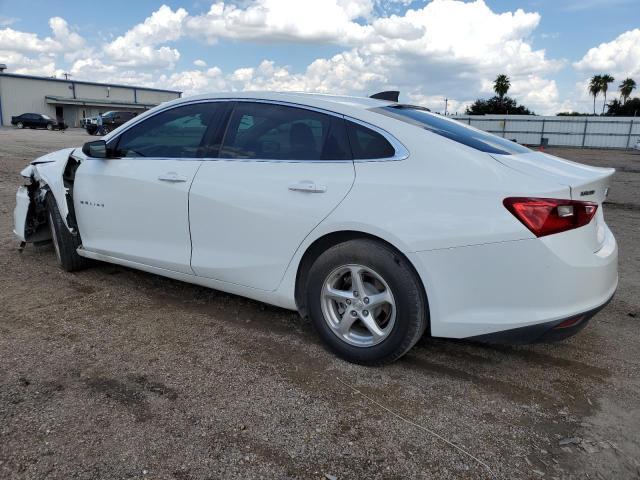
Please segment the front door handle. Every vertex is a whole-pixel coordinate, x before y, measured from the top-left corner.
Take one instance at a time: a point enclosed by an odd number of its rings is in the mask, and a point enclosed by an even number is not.
[[[185,182],[188,180],[186,176],[179,175],[175,172],[170,172],[163,174],[158,177],[159,180],[169,182],[176,183],[181,182]]]
[[[319,185],[313,182],[309,181],[303,181],[297,182],[289,185],[289,190],[293,191],[297,191],[309,193],[323,193],[327,191],[327,187],[323,185]]]

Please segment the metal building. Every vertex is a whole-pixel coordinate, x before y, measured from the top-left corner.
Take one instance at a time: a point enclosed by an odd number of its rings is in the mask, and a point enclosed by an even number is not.
[[[11,117],[26,113],[41,113],[64,121],[69,127],[79,127],[82,119],[112,110],[143,111],[164,102],[181,97],[181,92],[133,86],[24,75],[4,72],[0,68],[0,125],[6,126],[10,125]]]

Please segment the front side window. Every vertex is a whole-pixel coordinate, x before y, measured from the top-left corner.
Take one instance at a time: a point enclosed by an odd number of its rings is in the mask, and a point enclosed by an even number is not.
[[[438,115],[431,113],[426,109],[418,107],[405,105],[395,105],[371,109],[374,111],[422,128],[434,133],[483,152],[498,154],[517,154],[530,152],[530,150],[516,143],[497,136],[467,126],[457,121],[444,118]]]
[[[155,115],[145,120],[126,131],[120,136],[115,151],[117,157],[151,157],[174,158],[197,158],[201,150],[205,134],[219,106],[215,103],[199,103],[173,108]]]
[[[247,102],[238,102],[229,121],[220,155],[221,158],[269,159],[280,160],[342,160],[351,158],[343,119],[310,110],[275,104]]]

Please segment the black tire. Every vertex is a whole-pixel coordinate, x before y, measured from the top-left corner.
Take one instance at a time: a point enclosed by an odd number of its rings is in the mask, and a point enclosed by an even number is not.
[[[48,193],[46,200],[48,216],[48,220],[55,252],[58,263],[65,271],[71,272],[83,269],[89,266],[90,262],[89,260],[79,255],[76,250],[81,244],[80,236],[72,234],[67,228],[62,219],[55,199],[51,193]]]
[[[50,123],[46,125],[46,129],[50,131],[53,130],[53,125]]]
[[[419,278],[407,259],[391,247],[381,242],[371,239],[355,239],[333,246],[321,254],[312,265],[307,276],[305,296],[309,316],[315,328],[328,346],[340,357],[350,362],[372,366],[390,363],[398,359],[408,352],[423,335],[429,323],[429,313],[427,300]],[[395,322],[388,336],[380,343],[367,347],[351,345],[334,333],[325,319],[322,307],[322,291],[326,280],[331,273],[342,266],[357,264],[371,269],[382,277],[391,290],[396,304]]]
[[[18,129],[22,129],[24,128],[24,124],[21,122],[17,122],[16,126],[17,126]]]

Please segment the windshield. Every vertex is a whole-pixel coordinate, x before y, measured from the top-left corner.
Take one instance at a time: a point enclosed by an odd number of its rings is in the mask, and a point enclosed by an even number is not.
[[[446,118],[439,115],[430,113],[424,108],[406,105],[395,105],[375,108],[371,110],[422,128],[434,133],[483,152],[508,155],[513,154],[528,153],[530,150],[514,142],[465,125],[457,121]]]
[[[51,117],[47,116],[49,115],[43,114],[42,113],[42,118],[49,120],[51,120]]]

